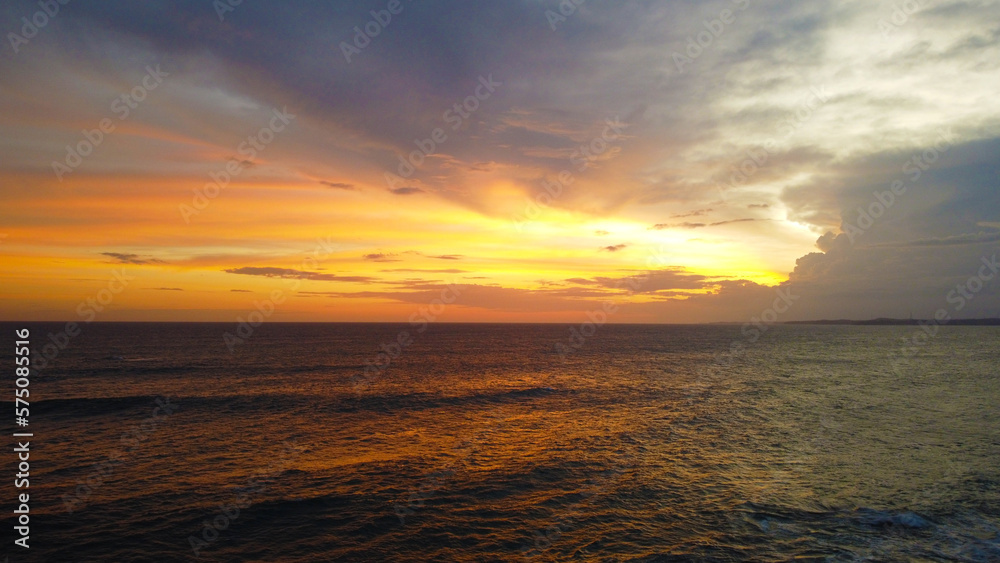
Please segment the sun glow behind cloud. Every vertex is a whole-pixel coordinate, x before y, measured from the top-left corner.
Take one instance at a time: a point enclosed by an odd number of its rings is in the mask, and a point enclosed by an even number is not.
[[[912,239],[989,240],[969,236],[998,224],[988,187],[990,147],[1000,128],[1000,104],[992,91],[1000,75],[1000,39],[987,23],[998,8],[992,3],[949,2],[923,8],[887,36],[878,28],[893,6],[860,2],[754,3],[681,73],[671,57],[720,7],[659,4],[624,10],[587,5],[555,32],[545,23],[543,2],[513,2],[488,7],[454,3],[450,15],[491,25],[450,26],[441,34],[442,6],[414,9],[351,64],[345,63],[335,41],[367,14],[363,7],[323,8],[309,18],[293,10],[244,5],[221,25],[204,6],[181,2],[162,8],[82,5],[67,11],[23,53],[3,60],[2,187],[4,311],[9,318],[75,318],[75,306],[101,289],[116,268],[135,272],[136,284],[113,300],[104,319],[231,320],[276,288],[291,291],[276,317],[285,320],[402,320],[448,283],[467,286],[466,298],[450,309],[454,320],[538,320],[574,322],[605,300],[629,300],[616,321],[679,322],[741,319],[756,312],[776,285],[811,279],[819,296],[794,315],[837,314],[850,299],[859,315],[873,311],[854,284],[863,271],[873,285],[895,283],[899,273],[865,249]],[[859,245],[815,245],[903,173],[901,163],[935,143],[944,131],[951,131],[953,147]],[[989,248],[969,244],[964,262],[927,255],[925,269],[909,277],[927,284],[885,307],[886,314],[933,302],[946,270],[952,278]],[[58,180],[51,167],[105,117],[116,126],[80,165]],[[152,66],[170,74],[121,120],[113,100],[137,86]],[[385,179],[439,127],[447,137],[396,186]],[[453,129],[446,116],[477,89],[486,75],[501,84]],[[258,151],[240,149],[283,109],[296,117]],[[213,198],[196,203],[231,162],[239,168]],[[646,271],[652,281],[632,292],[626,282]],[[609,122],[624,128],[610,136]]]

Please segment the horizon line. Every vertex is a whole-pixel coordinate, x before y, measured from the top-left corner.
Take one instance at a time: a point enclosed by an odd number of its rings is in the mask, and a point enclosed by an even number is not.
[[[907,324],[914,325],[923,322],[945,325],[958,322],[979,321],[994,321],[1000,324],[1000,317],[988,317],[952,319],[940,322],[934,319],[877,317],[869,319],[819,319],[765,323],[769,325],[878,323],[889,324]],[[0,320],[1,324],[16,324],[20,323],[47,324],[76,323],[81,325],[102,324],[230,324],[237,321],[156,320],[101,320],[89,321],[63,320]],[[442,325],[567,325],[586,324],[592,321],[574,322],[508,321],[437,321],[429,324]],[[616,322],[608,321],[600,324],[605,325],[631,326],[636,325],[664,326],[732,325],[755,324],[749,320],[734,321],[688,322]],[[263,324],[412,324],[407,321],[268,321]]]

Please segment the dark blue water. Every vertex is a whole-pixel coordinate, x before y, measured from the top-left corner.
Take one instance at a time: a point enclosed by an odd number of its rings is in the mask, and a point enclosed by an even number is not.
[[[5,552],[12,561],[782,561],[1000,561],[1000,392],[997,385],[1000,329],[988,327],[945,327],[913,357],[900,362],[895,352],[914,327],[776,327],[751,344],[732,326],[603,326],[569,354],[556,345],[569,342],[572,327],[557,325],[431,325],[422,334],[405,325],[263,325],[231,353],[221,337],[231,324],[90,324],[31,379],[31,549],[13,547],[14,453],[5,454]],[[13,378],[7,380],[3,431],[19,431],[13,424]],[[38,359],[47,334],[63,326],[31,324]],[[13,325],[4,324],[3,365],[13,365]],[[743,354],[718,356],[735,342],[746,344]]]

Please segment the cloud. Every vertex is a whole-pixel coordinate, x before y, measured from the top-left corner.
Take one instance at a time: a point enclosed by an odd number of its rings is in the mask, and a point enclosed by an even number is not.
[[[454,254],[434,255],[427,255],[420,251],[416,250],[408,250],[401,253],[404,254],[409,254],[426,257],[427,258],[443,260],[458,260],[465,259],[463,255]]]
[[[310,272],[286,268],[268,267],[242,267],[240,268],[228,269],[224,270],[226,273],[267,277],[272,278],[299,279],[317,281],[351,282],[360,283],[372,283],[378,281],[377,279],[365,276],[344,276],[315,272]]]
[[[974,234],[966,234],[956,235],[940,238],[929,238],[910,241],[891,243],[881,243],[870,246],[877,247],[894,247],[901,248],[906,247],[939,246],[974,245],[1000,241],[1000,233],[987,233],[982,232]]]
[[[711,208],[705,208],[692,211],[686,213],[678,214],[671,216],[672,219],[676,218],[680,218],[695,217],[702,216],[715,210]]]
[[[602,251],[612,252],[617,252],[623,250],[628,246],[625,244],[618,244],[616,245],[612,245],[606,246],[601,248]]]
[[[762,219],[750,218],[743,218],[739,219],[729,220],[712,223],[708,226],[717,226],[735,223],[750,222],[759,221]]]
[[[566,282],[581,285],[600,285],[599,281],[582,278],[570,278],[565,280]]]
[[[450,285],[426,281],[414,281],[408,284],[401,284],[400,290],[348,292],[311,292],[310,295],[322,295],[335,299],[380,299],[410,304],[425,304],[441,297],[443,291],[449,289],[458,292],[458,300],[448,307],[471,308],[498,311],[533,313],[552,311],[584,311],[592,309],[599,300],[607,299],[611,293],[581,288],[553,289],[529,289],[501,287],[496,285],[454,284]]]
[[[665,302],[697,296],[707,297],[699,293],[708,291],[721,292],[728,288],[755,287],[760,295],[765,295],[769,288],[748,282],[710,278],[676,267],[619,276],[604,276],[593,278],[571,278],[564,281],[581,287],[562,287],[556,283],[541,283],[542,287],[533,289],[512,288],[495,285],[454,284],[450,286],[434,280],[415,279],[387,282],[398,289],[354,292],[312,292],[312,294],[341,299],[383,299],[408,303],[425,303],[439,297],[442,290],[448,287],[455,287],[461,293],[454,306],[497,310],[538,312],[553,311],[587,311],[604,302],[613,301],[624,303],[628,295],[637,294],[645,295],[647,299],[661,299]],[[740,302],[741,297],[734,297],[734,302]],[[472,279],[486,279],[481,276]]]
[[[1000,176],[1000,165],[994,157],[1000,146],[1000,139],[954,145],[934,163],[921,172],[918,182],[900,172],[900,163],[911,159],[913,153],[893,151],[864,156],[831,169],[823,182],[839,204],[842,225],[858,223],[859,207],[868,207],[874,199],[873,192],[882,193],[896,180],[903,179],[905,190],[862,233],[828,232],[815,241],[820,251],[801,256],[790,274],[790,282],[804,294],[792,316],[802,319],[819,318],[844,318],[865,319],[877,317],[907,318],[911,314],[920,318],[930,318],[942,308],[955,319],[1000,314],[1000,287],[993,282],[984,284],[984,289],[957,311],[948,299],[951,291],[977,273],[997,250],[998,233],[979,230],[998,220],[1000,196],[995,187],[995,178]],[[785,204],[794,209],[801,202],[799,190],[789,190],[785,195]]]
[[[166,262],[161,260],[149,257],[145,257],[145,258],[135,254],[130,254],[107,252],[106,252],[100,254],[115,259],[118,263],[138,265],[153,264],[162,264]]]
[[[0,109],[8,117],[0,167],[17,174],[0,181],[8,211],[5,224],[27,224],[46,237],[75,229],[99,248],[143,248],[162,239],[165,256],[199,255],[198,246],[232,246],[233,239],[153,225],[166,190],[176,194],[176,185],[197,185],[232,152],[234,140],[256,130],[270,105],[287,104],[301,115],[240,182],[254,183],[247,197],[266,194],[245,209],[282,207],[286,223],[261,225],[262,234],[328,227],[361,207],[381,205],[382,190],[363,192],[414,150],[413,141],[442,126],[442,114],[478,86],[478,75],[491,72],[504,85],[394,192],[431,218],[454,205],[505,218],[522,192],[537,193],[540,179],[574,172],[574,185],[551,202],[575,216],[660,229],[705,229],[728,224],[738,242],[716,242],[719,264],[741,264],[750,257],[769,272],[789,272],[799,283],[811,285],[810,305],[800,302],[791,314],[799,311],[905,311],[913,303],[936,307],[942,289],[978,260],[983,245],[996,241],[979,230],[1000,226],[996,154],[1000,154],[1000,101],[993,95],[1000,64],[1000,32],[991,3],[943,1],[923,8],[889,38],[874,23],[892,15],[884,3],[803,1],[755,4],[680,73],[668,53],[682,52],[689,37],[718,14],[718,8],[691,2],[589,3],[554,34],[545,23],[538,2],[462,2],[452,0],[409,9],[349,65],[336,45],[369,18],[370,7],[352,3],[314,3],[302,10],[246,1],[221,24],[203,0],[76,3],[30,48],[44,65],[24,65],[24,57],[0,59]],[[95,123],[145,63],[165,62],[170,86],[156,91],[130,119],[127,139],[114,135],[70,180],[87,182],[67,191],[65,205],[47,206],[52,196],[50,160],[78,130],[77,123]],[[739,317],[755,300],[767,299],[772,287],[701,279],[706,296],[691,296],[689,305]],[[315,197],[317,177],[326,188],[358,192],[359,208],[317,210],[325,223],[288,226],[287,219],[312,215],[297,212],[294,191]],[[844,225],[898,178],[906,182],[906,190],[856,245],[838,235]],[[598,160],[573,162],[573,153],[601,135],[605,118],[618,114],[629,126]],[[939,131],[953,126],[958,140],[912,181],[902,167],[934,146]],[[285,269],[236,268],[229,272],[273,277],[342,281],[352,277]],[[407,243],[382,239],[385,232],[341,227],[367,248]],[[770,240],[739,209],[777,217]],[[650,309],[650,321],[688,318],[672,303]],[[133,207],[134,177],[162,191]],[[104,253],[119,264],[164,264],[146,255]],[[752,162],[755,170],[738,186],[731,178],[743,163]],[[764,142],[775,142],[765,161],[746,161]],[[238,252],[271,252],[256,237]],[[499,235],[468,228],[470,242]],[[525,232],[522,248],[537,248],[540,240]],[[814,103],[813,87],[829,92],[826,101]],[[215,269],[244,264],[230,258],[212,264]],[[985,293],[969,306],[970,312],[990,302]],[[275,190],[287,181],[312,190]],[[409,216],[386,211],[387,223]],[[466,245],[448,251],[476,253]]]
[[[727,220],[711,223],[684,222],[675,224],[656,224],[649,228],[652,230],[662,230],[672,228],[689,229],[693,229],[725,225],[729,224],[738,223],[758,221],[766,220],[767,219],[746,218]]]
[[[415,195],[413,194],[427,193],[423,189],[416,187],[401,187],[399,188],[390,188],[389,191],[397,195]]]
[[[380,272],[391,273],[444,273],[451,274],[466,273],[466,270],[454,269],[426,269],[404,268],[398,268],[394,269],[386,269],[380,270]]]
[[[320,181],[321,184],[333,189],[355,191],[358,189],[354,184],[340,182]]]
[[[592,282],[609,289],[615,289],[640,293],[650,293],[668,290],[703,290],[716,285],[719,281],[699,274],[692,273],[682,268],[669,268],[620,277],[613,277],[603,276],[593,278]]]
[[[669,224],[663,223],[654,225],[649,229],[654,230],[662,230],[671,228],[675,228],[692,229],[705,227],[707,225],[703,223],[683,222],[678,224]]]
[[[243,289],[231,289],[230,292],[247,293],[252,293],[252,291]]]
[[[398,262],[402,260],[395,258],[396,254],[382,253],[370,253],[362,256],[365,260],[377,262]]]
[[[159,287],[157,288],[146,288],[146,289],[158,291],[185,291],[181,288],[171,287]]]

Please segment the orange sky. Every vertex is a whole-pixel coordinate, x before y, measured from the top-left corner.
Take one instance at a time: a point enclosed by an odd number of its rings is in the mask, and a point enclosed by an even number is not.
[[[694,57],[686,45],[719,10],[653,4],[638,12],[589,8],[553,29],[542,11],[523,3],[463,8],[450,16],[433,7],[410,10],[348,61],[339,45],[365,12],[320,8],[314,13],[247,5],[220,18],[210,10],[73,6],[26,43],[12,45],[0,61],[0,259],[3,263],[0,319],[71,320],[122,271],[132,278],[94,320],[235,320],[276,291],[285,292],[271,319],[290,321],[405,321],[451,283],[462,291],[441,320],[578,322],[607,300],[625,304],[612,322],[676,322],[739,321],[760,313],[781,286],[810,287],[816,296],[787,317],[902,315],[913,309],[932,312],[949,287],[1000,239],[987,162],[999,125],[997,41],[975,43],[986,21],[957,9],[945,14],[929,10],[888,32],[873,24],[887,14],[867,3],[770,7],[734,2],[739,18]],[[911,188],[858,243],[844,231],[875,193],[902,177]],[[910,180],[904,162],[934,152],[922,178]],[[923,280],[921,287],[901,288],[900,281]],[[470,25],[447,24],[460,14]],[[16,6],[3,12],[17,22]]]

